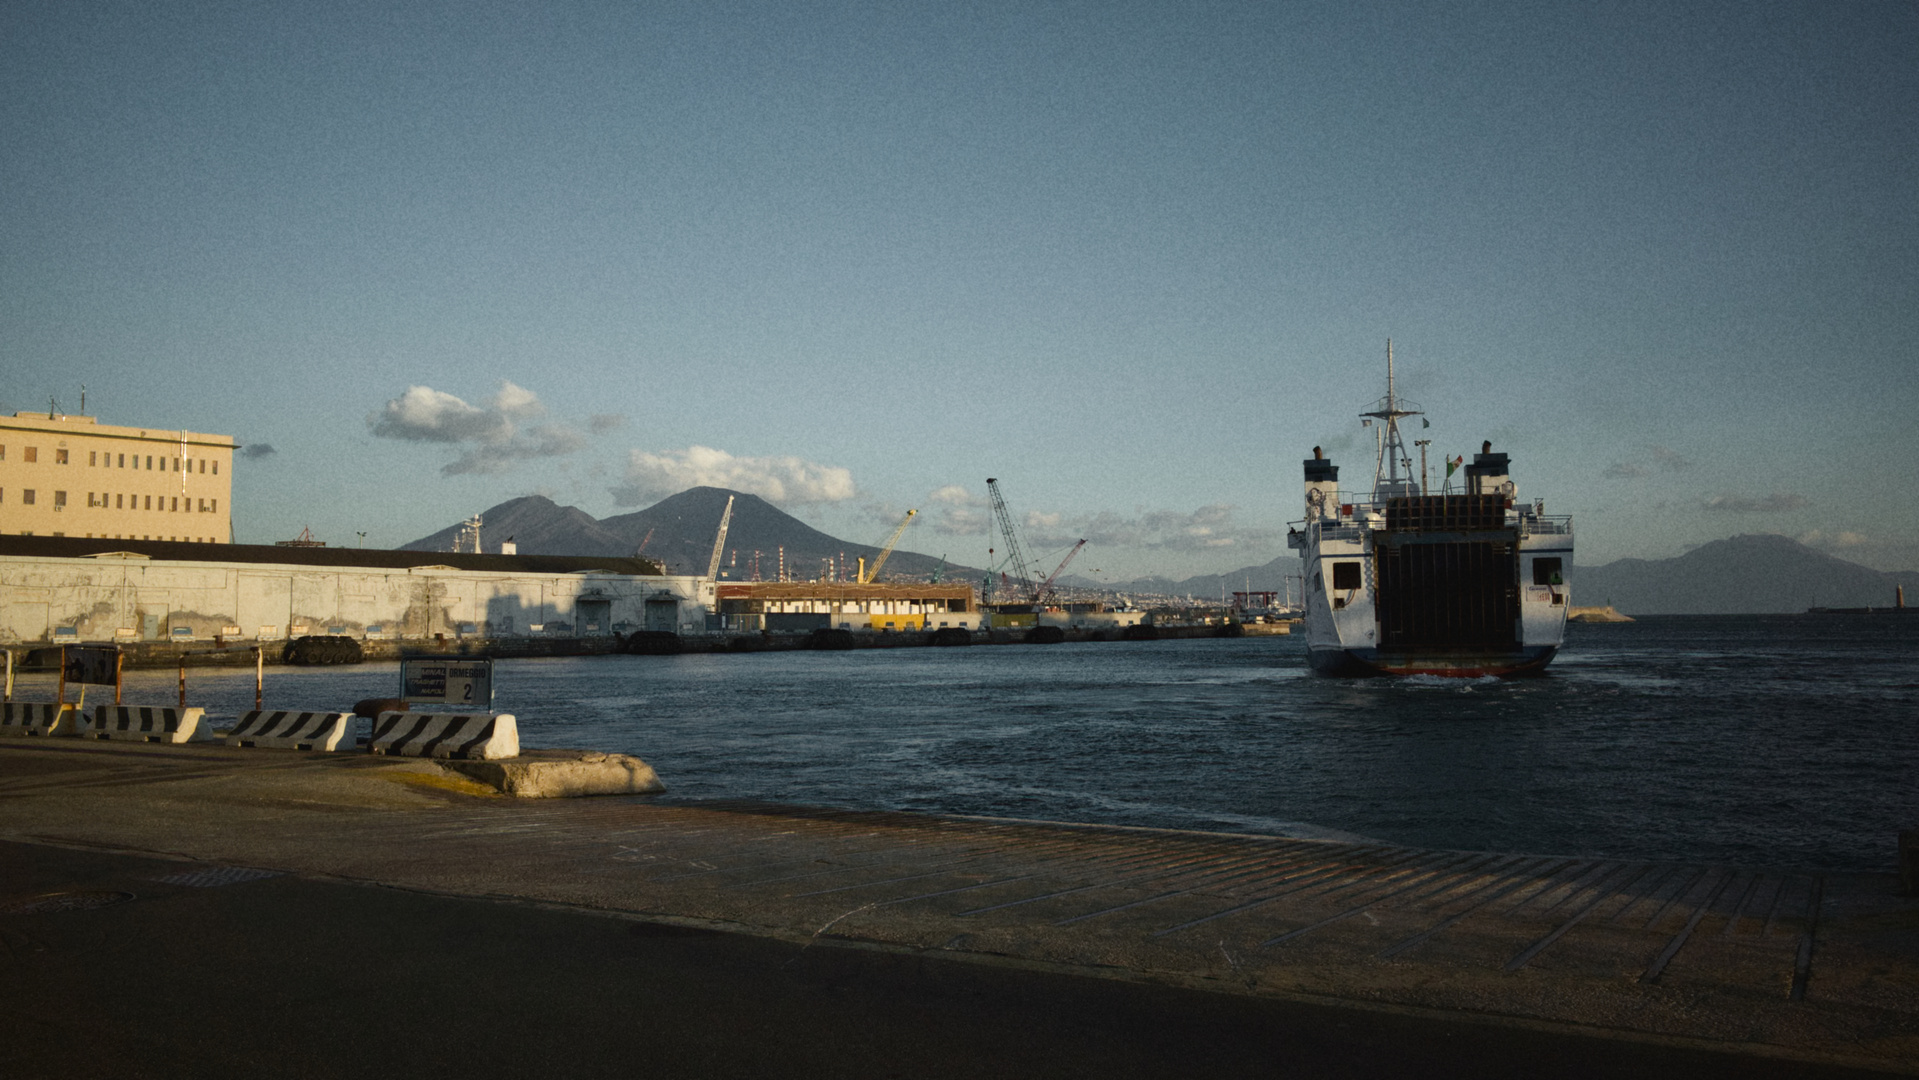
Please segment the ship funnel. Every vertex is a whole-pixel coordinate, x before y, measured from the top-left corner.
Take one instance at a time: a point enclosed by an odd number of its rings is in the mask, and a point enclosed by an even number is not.
[[[1324,457],[1321,447],[1315,446],[1314,457],[1304,460],[1306,519],[1312,520],[1336,516],[1338,505],[1338,467]]]
[[[1491,441],[1485,441],[1482,450],[1467,467],[1466,487],[1469,494],[1482,495],[1502,495],[1506,497],[1508,506],[1514,505],[1517,490],[1510,480],[1508,454],[1491,452]]]

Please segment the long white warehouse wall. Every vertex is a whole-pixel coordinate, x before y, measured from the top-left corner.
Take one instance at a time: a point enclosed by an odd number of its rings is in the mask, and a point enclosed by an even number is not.
[[[556,574],[505,573],[434,567],[404,569],[296,566],[279,564],[163,561],[121,557],[55,558],[0,556],[0,643],[208,638],[233,631],[246,638],[282,638],[304,625],[308,634],[343,632],[356,637],[418,638],[569,633],[587,636],[644,629],[691,633],[704,631],[713,605],[713,582],[691,576],[630,576],[599,572]]]

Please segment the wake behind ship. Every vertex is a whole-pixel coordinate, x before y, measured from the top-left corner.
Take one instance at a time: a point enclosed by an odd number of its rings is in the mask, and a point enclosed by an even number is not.
[[[1537,674],[1552,660],[1564,639],[1574,541],[1570,516],[1547,517],[1543,501],[1519,505],[1506,454],[1492,452],[1489,441],[1465,468],[1463,491],[1452,491],[1451,473],[1461,460],[1449,460],[1440,492],[1428,491],[1422,439],[1421,468],[1415,479],[1398,421],[1422,413],[1397,397],[1389,341],[1387,394],[1362,416],[1374,428],[1379,449],[1370,493],[1341,493],[1337,467],[1316,448],[1304,465],[1306,517],[1289,531],[1289,546],[1301,552],[1308,656],[1314,671],[1330,675],[1422,674],[1469,677]]]

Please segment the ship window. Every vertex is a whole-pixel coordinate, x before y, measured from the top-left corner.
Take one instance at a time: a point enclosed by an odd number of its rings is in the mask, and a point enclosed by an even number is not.
[[[1562,559],[1557,557],[1541,557],[1533,560],[1533,584],[1538,585],[1556,585],[1563,584]]]
[[[1344,561],[1333,563],[1333,585],[1335,590],[1346,590],[1357,589],[1361,587],[1361,571],[1360,562]]]

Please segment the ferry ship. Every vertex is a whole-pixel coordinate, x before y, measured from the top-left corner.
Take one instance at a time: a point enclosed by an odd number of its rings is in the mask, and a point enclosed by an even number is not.
[[[1505,453],[1494,453],[1489,441],[1465,468],[1462,490],[1453,490],[1451,475],[1464,457],[1444,461],[1446,477],[1437,493],[1429,489],[1426,464],[1427,439],[1416,440],[1421,465],[1416,476],[1400,430],[1401,422],[1424,413],[1396,394],[1391,342],[1387,342],[1387,395],[1360,416],[1376,436],[1377,454],[1370,492],[1341,493],[1338,467],[1317,448],[1304,463],[1305,517],[1289,530],[1289,546],[1301,553],[1304,589],[1304,626],[1312,669],[1326,675],[1520,676],[1540,673],[1554,657],[1564,639],[1574,541],[1571,517],[1546,515],[1543,500],[1520,505]]]

